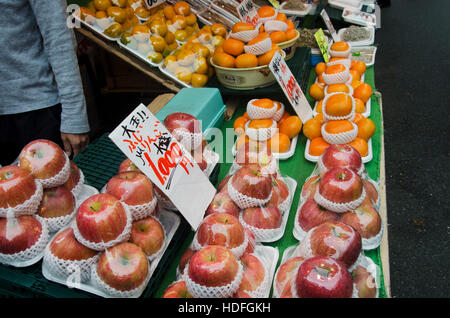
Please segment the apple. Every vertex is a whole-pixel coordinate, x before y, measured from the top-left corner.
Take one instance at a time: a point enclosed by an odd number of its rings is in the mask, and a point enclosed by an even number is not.
[[[360,177],[354,170],[347,168],[332,168],[323,175],[320,180],[318,191],[324,198],[335,203],[346,203],[354,201],[360,198],[363,192],[363,185]]]
[[[257,290],[261,286],[264,281],[266,271],[262,263],[259,258],[252,254],[245,254],[239,259],[243,265],[244,269],[242,280],[239,289],[244,291],[253,292]]]
[[[179,129],[187,132],[194,133],[202,133],[201,124],[199,120],[195,116],[185,113],[177,112],[167,115],[163,123],[170,133],[173,134],[174,130]]]
[[[352,279],[345,265],[339,261],[330,257],[320,256],[305,260],[300,266],[296,274],[294,283],[295,290],[299,298],[349,298],[352,296],[353,288],[353,284]]]
[[[63,169],[67,159],[65,154],[59,145],[49,140],[41,139],[37,139],[27,144],[22,150],[19,156],[19,165],[33,175],[36,179],[48,179],[55,176]],[[68,180],[64,180],[64,182]]]
[[[378,192],[376,188],[373,183],[366,179],[362,179],[363,185],[364,188],[368,196],[374,204],[376,204],[378,200]]]
[[[106,186],[106,192],[114,196],[121,201],[127,204],[132,206],[145,204],[151,202],[153,199],[153,185],[149,178],[143,174],[138,172],[131,171],[120,173],[112,177],[108,182]]]
[[[269,200],[271,195],[272,187],[272,182],[271,177],[266,175],[262,173],[260,166],[255,164],[250,164],[243,167],[236,172],[231,179],[230,183],[234,189],[238,192],[251,198],[262,200]]]
[[[49,246],[49,249],[52,254],[59,259],[66,260],[75,261],[79,261],[89,259],[97,255],[97,251],[95,251],[83,245],[77,241],[74,235],[73,229],[69,227],[59,232],[52,240]]]
[[[142,248],[142,249],[147,256],[151,256],[157,252],[162,248],[164,242],[165,236],[164,230],[162,226],[154,217],[148,217],[143,219],[133,222],[131,231],[130,242],[135,244]]]
[[[205,217],[198,228],[196,235],[198,243],[202,246],[211,245],[220,245],[231,249],[242,245],[245,240],[245,235],[244,228],[238,219],[232,215],[227,213],[217,212]]]
[[[183,274],[185,269],[191,258],[195,253],[197,251],[194,249],[189,247],[183,254],[180,259],[180,261],[178,267],[179,273]]]
[[[118,199],[111,195],[106,193],[101,193],[92,196],[82,202],[77,210],[75,218],[77,228],[81,237],[88,241],[96,243],[106,243],[117,239],[124,231],[127,225],[128,217],[124,208]]]
[[[256,228],[263,229],[277,229],[281,227],[282,221],[282,217],[281,213],[277,207],[272,205],[268,205],[261,207],[252,207],[244,209],[242,216],[243,221],[247,224]]]
[[[256,243],[256,238],[254,234],[250,229],[246,228],[244,228],[245,233],[246,232],[248,240],[248,244],[246,250],[245,248],[244,254],[247,253],[253,253],[255,249]]]
[[[354,169],[356,172],[360,171],[362,165],[362,161],[360,153],[356,149],[351,146],[347,144],[332,144],[326,148],[320,158],[321,163],[322,167],[326,169],[325,171],[320,171],[323,173],[330,169],[338,167]]]
[[[286,282],[282,290],[279,298],[294,298],[292,292],[292,286],[293,282],[295,279],[294,275],[296,274],[294,272],[292,276]]]
[[[358,296],[361,298],[375,298],[377,293],[377,288],[375,280],[371,273],[367,271],[367,269],[361,266],[357,266],[351,273],[354,285],[357,291]]]
[[[375,236],[380,232],[381,228],[381,219],[379,214],[375,207],[371,204],[364,203],[357,208],[353,210],[343,213],[340,219],[340,221],[352,227],[360,234],[362,238],[367,239],[371,238]]]
[[[316,175],[318,176],[312,176],[306,180],[302,188],[301,197],[303,200],[309,198],[313,198],[320,180],[320,176]]]
[[[211,245],[201,249],[194,254],[190,260],[187,271],[188,275],[192,281],[202,286],[211,287],[216,287],[225,286],[233,282],[238,274],[240,266],[237,259],[231,251],[223,246]],[[232,294],[235,291],[231,291]]]
[[[302,205],[299,211],[297,221],[301,228],[306,232],[315,227],[323,223],[330,221],[337,221],[339,218],[339,214],[335,212],[328,210],[321,206],[312,198],[308,198]]]
[[[271,200],[270,198],[269,203],[275,206],[279,207],[279,205],[283,203],[289,196],[289,190],[285,182],[282,180],[278,178],[273,178],[272,183],[273,184]]]
[[[290,288],[292,279],[295,275],[298,268],[302,263],[306,259],[303,257],[294,257],[289,259],[282,264],[277,271],[275,275],[275,286],[276,290],[280,293],[280,298],[284,294],[285,298],[290,292]],[[287,288],[285,287],[290,286]]]
[[[273,158],[273,156],[271,152],[266,143],[251,140],[245,143],[238,147],[236,153],[235,162],[240,166],[244,166],[250,164],[257,164],[261,166],[268,166]]]
[[[68,180],[63,184],[64,187],[70,191],[71,191],[77,186],[80,181],[81,177],[81,173],[79,169],[75,163],[71,160],[70,161],[70,172]]]
[[[20,216],[16,218],[0,218],[0,253],[5,254],[15,254],[26,250],[35,245],[41,236],[43,231],[42,224],[33,216],[26,215],[24,216]]]
[[[129,291],[141,286],[144,282],[148,273],[148,261],[145,254],[141,248],[135,244],[128,242],[123,242],[105,250],[100,256],[97,266],[97,273],[100,279],[109,286],[120,291]]]
[[[253,298],[246,292],[238,289],[233,295],[232,298]]]
[[[130,172],[128,171],[137,172],[141,172],[141,170],[128,158],[124,159],[119,166],[118,170],[118,174],[122,173],[123,172]]]
[[[189,292],[186,286],[186,282],[184,281],[177,281],[168,286],[163,295],[162,298],[193,298],[193,297]]]
[[[313,256],[330,256],[340,261],[350,268],[354,264],[361,252],[362,243],[360,234],[350,226],[338,221],[333,222],[326,222],[312,229],[309,233],[309,242],[311,250]],[[300,243],[301,246],[305,240]]]
[[[21,204],[30,199],[35,193],[37,189],[34,177],[26,170],[18,166],[9,165],[9,166],[0,167],[0,208],[6,208],[10,207],[12,208]]]
[[[223,192],[217,192],[212,201],[208,207],[205,213],[206,217],[207,216],[211,214],[219,212],[222,213],[227,213],[237,218],[239,217],[240,209],[230,197],[227,193]]]
[[[217,191],[220,192],[228,193],[228,181],[231,179],[232,175],[228,175],[222,179],[217,187]]]
[[[75,211],[76,205],[76,201],[74,196],[70,190],[63,186],[59,186],[57,187],[44,189],[42,199],[38,208],[37,214],[43,218],[52,218],[61,217],[69,215]]]

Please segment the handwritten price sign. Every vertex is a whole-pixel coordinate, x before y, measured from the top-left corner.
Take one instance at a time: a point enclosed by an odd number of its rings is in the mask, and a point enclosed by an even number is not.
[[[332,37],[334,42],[338,42],[339,40],[338,36],[329,16],[325,10],[323,8],[320,14],[324,22]]]
[[[312,117],[312,110],[310,105],[296,80],[285,61],[279,52],[274,54],[274,55],[269,65],[271,71],[275,77],[279,85],[280,85],[289,101],[298,115],[302,121],[304,123]]]
[[[322,29],[320,28],[314,35],[315,38],[317,42],[322,55],[325,62],[326,64],[330,60],[330,56],[328,50],[328,42],[326,37]]]
[[[166,2],[166,0],[145,0],[145,4],[149,10],[151,8],[159,5]]]
[[[251,0],[244,0],[238,5],[236,9],[241,21],[244,22],[254,25],[257,25],[259,22],[259,17],[257,13],[257,10],[254,4]]]
[[[216,190],[209,180],[195,162],[190,154],[169,132],[164,126],[142,103],[108,136],[130,160],[157,186],[163,191],[195,230],[197,229],[204,216],[205,211],[215,195]]]

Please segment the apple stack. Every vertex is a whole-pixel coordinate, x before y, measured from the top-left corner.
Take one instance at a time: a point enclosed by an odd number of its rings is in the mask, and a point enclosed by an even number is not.
[[[381,242],[382,234],[382,220],[378,211],[379,205],[379,197],[376,184],[367,174],[358,151],[354,148],[346,144],[330,145],[320,157],[315,170],[305,183],[301,191],[300,202],[294,225],[294,234],[298,240],[302,240],[308,231],[315,226],[328,221],[340,221],[353,227],[362,236],[362,246],[364,250],[376,249]]]
[[[273,284],[275,297],[284,298],[373,298],[378,297],[378,287],[375,280],[378,276],[376,267],[370,258],[363,256],[361,237],[358,232],[350,226],[339,221],[329,221],[315,227],[308,231],[307,236],[297,245],[287,249],[280,266],[275,275]]]

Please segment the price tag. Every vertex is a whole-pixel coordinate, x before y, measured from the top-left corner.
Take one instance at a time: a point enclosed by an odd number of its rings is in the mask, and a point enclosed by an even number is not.
[[[325,63],[328,63],[330,56],[328,50],[328,42],[326,37],[322,29],[320,28],[314,35],[315,38],[318,44],[320,50],[324,59]]]
[[[145,0],[144,2],[148,9],[150,9],[151,8],[159,5],[166,2],[166,0]]]
[[[279,1],[275,0],[269,0],[269,1],[272,5],[274,7],[277,9],[278,9],[280,5]]]
[[[169,132],[164,126],[144,105],[140,105],[108,136],[128,158],[168,197],[193,228],[197,229],[203,219],[205,211],[216,193],[216,189],[195,162],[191,155]]]
[[[237,12],[241,21],[244,22],[254,25],[257,25],[259,22],[259,16],[258,16],[256,7],[252,1],[250,0],[243,0],[236,8]]]
[[[322,9],[321,13],[320,14],[324,22],[332,37],[334,42],[338,42],[339,40],[335,29],[325,9]]]
[[[313,117],[312,109],[310,105],[296,80],[285,61],[279,52],[276,52],[273,57],[269,65],[271,71],[275,77],[279,85],[280,85],[289,101],[298,115],[304,124],[308,120]]]

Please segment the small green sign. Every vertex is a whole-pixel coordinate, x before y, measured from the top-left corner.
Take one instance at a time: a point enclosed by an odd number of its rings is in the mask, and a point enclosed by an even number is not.
[[[279,1],[275,0],[269,0],[269,1],[272,5],[274,7],[277,9],[278,9],[280,5]]]
[[[326,37],[322,29],[320,28],[314,35],[315,38],[318,44],[320,50],[324,59],[325,63],[328,63],[330,56],[328,50],[328,42]]]

